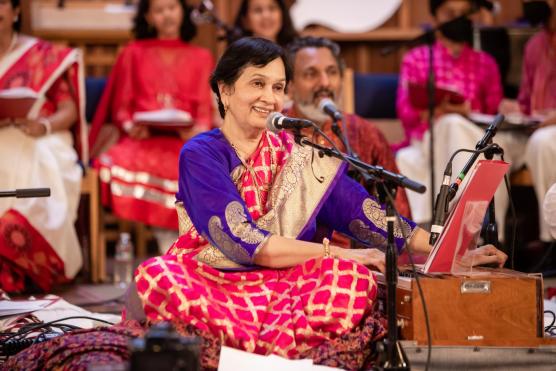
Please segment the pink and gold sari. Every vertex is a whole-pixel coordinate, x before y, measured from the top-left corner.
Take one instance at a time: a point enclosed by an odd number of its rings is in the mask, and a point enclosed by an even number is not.
[[[317,258],[287,269],[266,269],[258,267],[250,271],[232,261],[197,232],[183,205],[178,205],[181,236],[164,256],[151,259],[139,266],[135,278],[138,292],[147,319],[151,322],[166,320],[191,325],[221,340],[224,345],[264,355],[275,354],[289,358],[318,357],[313,349],[334,353],[332,349],[322,350],[322,346],[347,337],[356,329],[361,333],[361,326],[372,330],[364,343],[355,345],[354,340],[349,340],[351,351],[370,353],[369,343],[384,335],[384,328],[373,317],[377,287],[375,279],[369,269],[354,262],[335,258]],[[311,164],[310,152],[298,149],[287,134],[267,134],[263,136],[258,148],[250,158],[232,171],[231,176],[252,218],[259,225],[264,225],[267,217],[273,213],[306,214],[308,219],[315,218],[315,208],[333,185],[334,179],[343,175],[343,168],[338,163],[322,161]],[[305,202],[309,206],[295,209],[296,190],[301,182],[315,184],[306,188],[306,192],[313,195],[315,203]],[[299,234],[301,229],[281,225],[281,235]],[[280,192],[288,194],[280,210],[276,207]],[[320,181],[313,174],[324,174]],[[301,157],[304,166],[299,166]]]

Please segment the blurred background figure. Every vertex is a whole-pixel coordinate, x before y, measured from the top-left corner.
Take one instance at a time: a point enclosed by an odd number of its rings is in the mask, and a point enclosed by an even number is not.
[[[186,5],[184,0],[140,0],[137,6],[133,32],[136,39],[123,49],[114,67],[93,121],[90,137],[91,146],[95,146],[101,126],[108,121],[116,124],[122,133],[118,143],[97,158],[94,165],[100,169],[103,203],[111,207],[115,215],[130,220],[137,221],[156,227],[154,231],[160,246],[168,247],[177,236],[178,222],[174,207],[175,193],[178,188],[178,157],[183,143],[196,134],[211,128],[212,98],[208,81],[214,65],[213,57],[208,50],[188,43],[196,35],[196,28],[190,20],[191,9]],[[134,120],[134,115],[139,112],[158,112],[162,110],[180,111],[191,116],[193,125],[186,128],[175,128],[169,127],[153,129]]]
[[[550,186],[556,182],[556,168],[553,163],[556,156],[556,15],[554,15],[554,1],[523,1],[523,10],[524,18],[533,26],[541,26],[540,30],[528,41],[525,48],[519,93],[517,101],[506,100],[501,105],[500,110],[507,115],[516,114],[530,115],[540,120],[540,126],[532,135],[527,144],[525,161],[531,173],[539,206],[539,216],[540,240],[547,243],[552,239],[549,232],[549,228],[542,215],[542,208],[544,197]]]
[[[556,240],[556,182],[550,188],[546,194],[544,200],[543,208],[544,218],[543,218],[549,227],[549,232],[553,240]]]
[[[289,12],[283,0],[243,0],[241,4],[235,20],[235,27],[241,30],[244,36],[250,36],[261,37],[272,41],[284,47],[292,41],[298,35],[294,28],[292,22]]]
[[[434,57],[433,62],[435,83],[437,87],[443,87],[455,90],[464,98],[463,104],[446,99],[436,104],[434,112],[434,164],[435,185],[430,188],[430,156],[429,151],[430,135],[428,129],[428,109],[416,107],[410,98],[409,85],[416,83],[426,87],[429,65],[429,53],[427,45],[412,49],[404,57],[402,62],[397,100],[397,111],[404,127],[408,147],[401,149],[397,154],[397,163],[401,173],[428,186],[427,193],[421,195],[410,191],[408,195],[414,220],[420,223],[429,222],[432,218],[431,197],[438,192],[447,161],[456,150],[462,148],[475,148],[476,143],[484,135],[484,129],[476,125],[468,119],[470,113],[496,114],[503,95],[501,80],[499,70],[494,59],[484,52],[473,50],[470,46],[473,29],[472,21],[468,17],[464,17],[443,27],[435,33],[436,40],[433,46]],[[474,0],[431,0],[429,4],[435,26],[471,13],[477,5]],[[516,169],[523,165],[523,153],[527,139],[525,135],[499,131],[494,139],[505,151],[505,159]],[[504,221],[508,203],[507,193],[502,184],[495,195],[496,217],[498,224],[499,236],[503,236]],[[454,178],[463,167],[471,155],[462,153],[456,157],[452,165]]]
[[[40,289],[48,292],[53,286],[67,281],[76,275],[82,264],[81,251],[74,226],[79,200],[82,172],[77,151],[86,162],[87,154],[85,135],[84,108],[80,92],[83,88],[83,77],[78,66],[82,58],[77,50],[54,46],[49,43],[20,33],[22,14],[19,0],[0,0],[0,91],[25,88],[30,90],[36,99],[29,111],[16,113],[11,117],[0,117],[0,190],[13,190],[18,188],[49,187],[52,195],[47,198],[0,198],[0,289],[9,292]]]
[[[298,38],[288,46],[289,59],[293,69],[293,79],[289,86],[289,94],[293,102],[293,106],[284,113],[289,116],[305,118],[317,123],[327,136],[333,139],[340,150],[346,152],[347,150],[332,130],[332,118],[318,107],[323,99],[330,99],[336,107],[342,107],[342,90],[345,66],[340,54],[340,46],[329,39],[308,36]],[[359,157],[363,161],[373,165],[379,165],[390,171],[399,172],[395,162],[395,157],[385,137],[374,124],[356,115],[342,112],[343,120],[339,124],[351,148]],[[406,217],[411,217],[407,196],[404,189],[399,189],[396,198],[396,206],[399,213]],[[315,133],[314,141],[324,145],[329,144],[319,135]],[[312,129],[306,129],[305,134],[310,137]]]

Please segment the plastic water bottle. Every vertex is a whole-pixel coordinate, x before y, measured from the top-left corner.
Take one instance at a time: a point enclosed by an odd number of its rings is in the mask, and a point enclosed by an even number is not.
[[[132,243],[130,234],[126,232],[121,233],[118,241],[116,245],[113,280],[115,284],[121,287],[127,287],[132,280],[133,266],[133,258],[134,248]]]

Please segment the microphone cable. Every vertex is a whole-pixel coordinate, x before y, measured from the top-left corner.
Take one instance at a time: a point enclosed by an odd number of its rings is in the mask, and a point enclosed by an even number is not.
[[[510,259],[510,265],[511,269],[514,269],[514,262],[515,248],[516,236],[517,218],[515,208],[512,197],[511,191],[511,187],[509,181],[508,175],[506,173],[504,176],[504,181],[506,189],[509,199],[509,203],[512,222],[512,238],[509,251]],[[464,152],[476,154],[480,154],[488,151],[492,149],[500,148],[498,144],[492,143],[479,150],[459,149],[452,154],[447,164],[446,168],[450,167],[451,169],[453,160],[457,154]],[[447,206],[455,196],[455,192],[450,198],[445,202]],[[443,229],[446,217],[445,214],[441,224]],[[502,161],[504,161],[504,157],[503,152],[500,156]],[[464,178],[458,179],[460,185]],[[431,235],[433,233],[431,230]]]
[[[114,323],[97,318],[86,316],[71,316],[44,323],[30,323],[23,326],[15,333],[2,333],[6,337],[0,341],[0,360],[16,354],[28,347],[34,344],[44,342],[58,336],[66,334],[74,330],[81,329],[80,327],[68,324],[58,324],[58,322],[74,319],[88,319],[104,323],[110,325],[114,325]],[[37,331],[41,332],[34,338],[28,338],[27,336]],[[61,331],[61,332],[54,331],[55,328]]]
[[[404,229],[400,214],[396,208],[394,199],[390,191],[385,187],[383,188],[395,214],[397,222],[400,228],[404,242],[404,246],[401,248],[407,251],[411,269],[413,273],[421,301],[423,312],[425,319],[425,323],[427,339],[427,359],[425,367],[425,371],[428,371],[430,365],[432,349],[432,340],[429,316],[427,307],[419,276],[415,264],[413,253],[409,247],[409,236],[406,230]],[[340,152],[335,144],[317,125],[313,125],[315,131],[322,135],[336,151],[340,153],[341,157],[359,171],[372,176],[354,164],[353,164]],[[390,332],[393,329],[389,329]]]

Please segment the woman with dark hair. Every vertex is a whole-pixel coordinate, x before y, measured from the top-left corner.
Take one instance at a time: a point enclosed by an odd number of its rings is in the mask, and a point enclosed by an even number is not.
[[[180,155],[179,189],[176,195],[181,235],[166,255],[148,260],[138,267],[135,278],[138,297],[130,297],[129,303],[141,302],[139,309],[130,304],[126,313],[129,318],[146,318],[150,323],[169,319],[183,328],[186,324],[194,327],[206,337],[220,339],[223,344],[259,354],[276,354],[290,358],[313,358],[318,362],[333,361],[335,365],[350,369],[361,369],[370,352],[369,343],[382,335],[384,330],[373,314],[378,285],[368,267],[384,271],[384,254],[380,250],[386,243],[386,222],[384,208],[357,183],[347,176],[345,164],[336,159],[313,157],[311,148],[295,145],[292,135],[284,131],[276,134],[266,130],[268,114],[281,111],[291,74],[283,48],[263,38],[243,38],[230,45],[221,58],[211,78],[211,87],[217,96],[223,126],[197,136],[184,145]],[[399,251],[404,247],[404,235],[409,239],[408,248],[415,252],[429,253],[428,234],[406,218],[395,227],[395,242]],[[340,231],[369,246],[365,249],[344,249],[331,245],[327,238],[333,230]],[[476,249],[478,261],[491,261],[503,264],[506,256],[491,247]],[[486,256],[487,250],[494,255]]]
[[[243,36],[252,36],[265,38],[274,42],[284,47],[297,37],[297,33],[294,28],[292,22],[289,12],[283,0],[243,0],[235,20],[235,27],[243,32]]]
[[[156,227],[155,234],[160,244],[167,246],[171,243],[161,241],[177,238],[178,221],[174,209],[174,195],[178,188],[178,156],[183,143],[196,134],[211,128],[212,119],[212,97],[208,83],[214,63],[209,50],[188,43],[196,32],[189,16],[191,10],[183,0],[141,0],[138,5],[134,29],[136,39],[124,48],[117,60],[94,118],[90,136],[91,148],[94,146],[101,127],[105,122],[115,123],[120,129],[121,135],[119,142],[97,158],[94,165],[100,169],[104,205],[109,205],[117,216]],[[164,126],[153,129],[139,122],[134,116],[137,112],[163,114],[171,113],[184,117],[191,117],[192,125],[186,127],[173,125]]]
[[[80,156],[83,161],[87,161],[86,123],[84,119],[83,88],[83,77],[80,73],[81,54],[76,50],[52,45],[44,41],[18,33],[21,22],[21,9],[19,0],[0,0],[0,92],[4,94],[25,94],[34,97],[34,102],[29,110],[9,110],[11,105],[4,100],[0,120],[0,190],[49,186],[52,195],[47,198],[0,198],[0,290],[15,292],[39,288],[47,292],[55,285],[73,278],[80,269],[82,262],[79,243],[74,227],[79,200],[82,171],[78,163]]]

